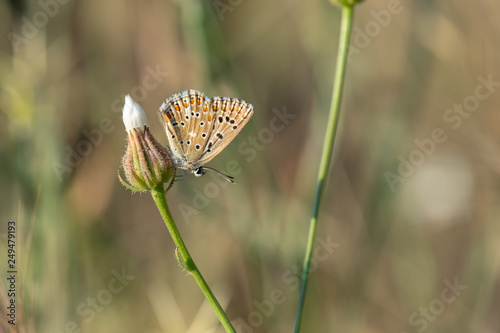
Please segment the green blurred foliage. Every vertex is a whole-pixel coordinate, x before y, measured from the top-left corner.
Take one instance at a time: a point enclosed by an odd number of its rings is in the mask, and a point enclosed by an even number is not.
[[[291,332],[298,298],[297,282],[306,242],[310,209],[329,104],[339,29],[340,10],[326,1],[155,1],[98,1],[41,0],[0,2],[0,227],[0,267],[6,276],[6,222],[13,219],[18,224],[18,332],[208,332],[222,332],[216,318],[192,280],[176,263],[173,244],[149,194],[132,194],[118,183],[117,172],[127,142],[120,115],[124,95],[129,93],[146,109],[153,132],[161,143],[167,143],[156,111],[164,99],[185,89],[198,89],[208,95],[237,96],[255,105],[255,117],[236,139],[210,165],[223,171],[233,160],[239,163],[233,171],[238,184],[234,186],[208,175],[177,182],[166,196],[192,256],[240,332]],[[500,81],[498,62],[500,30],[497,1],[366,1],[356,7],[341,125],[327,191],[321,208],[318,243],[303,324],[304,332],[493,332],[498,331],[500,206],[499,86],[482,81]],[[3,313],[8,300],[3,277],[0,297]],[[2,315],[0,331],[15,332]],[[448,285],[457,281],[467,289],[451,290]]]

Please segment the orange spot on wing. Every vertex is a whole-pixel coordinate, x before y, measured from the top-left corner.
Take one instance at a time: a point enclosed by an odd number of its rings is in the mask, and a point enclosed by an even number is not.
[[[178,112],[179,111],[181,110],[180,106],[177,104],[176,103],[175,108]]]
[[[171,115],[167,113],[167,114],[164,115],[164,118],[166,122],[168,122],[171,116]]]
[[[209,122],[212,121],[212,116],[210,115],[208,115],[208,120]]]
[[[189,103],[185,102],[183,102],[183,106],[187,108],[189,105]]]

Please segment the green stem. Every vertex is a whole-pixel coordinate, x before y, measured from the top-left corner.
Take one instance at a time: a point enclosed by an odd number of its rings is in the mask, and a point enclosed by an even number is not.
[[[206,298],[211,305],[224,328],[225,328],[226,332],[236,333],[228,318],[198,269],[188,251],[172,217],[165,195],[165,191],[162,184],[155,189],[151,191],[152,196],[162,216],[170,234],[185,264],[180,263],[188,272],[189,274],[193,276]]]
[[[317,185],[310,224],[307,248],[303,266],[304,266],[299,300],[297,312],[294,332],[298,333],[300,329],[309,274],[311,259],[313,251],[320,204],[324,189],[325,180],[329,169],[333,150],[337,126],[339,121],[341,100],[348,54],[348,45],[352,28],[353,10],[353,5],[343,5],[341,27],[336,69],[333,86],[333,90],[329,117],[317,180]]]

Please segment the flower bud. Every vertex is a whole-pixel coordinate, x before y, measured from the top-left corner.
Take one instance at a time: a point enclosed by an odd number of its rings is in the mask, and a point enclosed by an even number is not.
[[[175,175],[175,170],[168,154],[167,150],[158,143],[150,131],[146,115],[143,109],[128,94],[125,98],[125,102],[123,110],[123,119],[128,136],[128,143],[127,150],[122,159],[122,167],[124,171],[125,181],[120,175],[118,176],[122,184],[133,191],[141,191],[154,189],[158,186],[165,183],[172,182]]]

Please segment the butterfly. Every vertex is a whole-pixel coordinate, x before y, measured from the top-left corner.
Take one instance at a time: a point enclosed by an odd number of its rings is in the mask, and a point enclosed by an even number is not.
[[[216,156],[229,144],[248,122],[253,114],[253,106],[241,99],[225,97],[215,97],[209,98],[202,92],[190,89],[169,97],[161,106],[159,111],[169,142],[168,152],[176,168],[183,170],[185,176],[186,171],[198,176],[202,176],[208,170],[212,171],[234,184],[233,177],[224,174],[212,168],[204,166]]]

